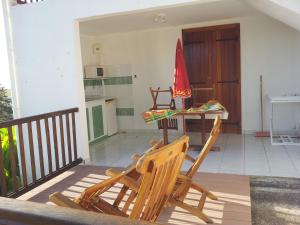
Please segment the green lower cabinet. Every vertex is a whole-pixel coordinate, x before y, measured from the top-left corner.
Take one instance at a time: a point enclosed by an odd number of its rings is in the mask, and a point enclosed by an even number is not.
[[[86,115],[87,121],[88,135],[88,141],[92,140],[91,139],[90,130],[90,124],[89,115],[89,111],[87,107],[86,109]]]
[[[92,109],[92,116],[94,139],[98,138],[104,135],[104,131],[103,114],[103,109],[101,105],[97,106],[93,106]]]

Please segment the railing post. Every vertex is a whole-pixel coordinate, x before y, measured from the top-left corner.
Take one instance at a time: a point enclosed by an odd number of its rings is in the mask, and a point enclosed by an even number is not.
[[[20,149],[21,164],[23,180],[23,184],[26,188],[27,184],[27,176],[26,163],[24,147],[23,129],[23,128],[22,124],[20,124],[19,123],[18,128],[19,145]]]
[[[7,192],[7,186],[5,174],[4,167],[4,159],[2,145],[1,134],[0,137],[0,174],[1,190],[1,194],[2,196],[6,196]]]
[[[17,174],[16,159],[14,145],[13,137],[12,126],[8,127],[9,146],[9,150],[10,160],[11,168],[10,168],[12,172],[12,180],[13,188],[14,192],[16,192],[18,188],[17,178]]]

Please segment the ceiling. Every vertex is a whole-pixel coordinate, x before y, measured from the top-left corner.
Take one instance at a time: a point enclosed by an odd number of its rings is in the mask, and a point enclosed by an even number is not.
[[[133,12],[126,14],[99,18],[95,18],[81,22],[80,23],[80,30],[81,34],[90,35],[101,35],[118,32],[126,32],[130,31],[157,28],[180,25],[196,23],[207,21],[218,20],[246,16],[258,14],[258,11],[252,7],[237,0],[213,0],[202,2],[196,1],[192,4],[169,7],[168,8],[151,10],[143,12]],[[161,13],[165,14],[166,20],[164,23],[158,23],[154,22],[155,16]]]
[[[254,0],[256,1],[250,0],[246,0],[247,3],[258,10],[284,23],[300,31],[300,1],[298,0]]]

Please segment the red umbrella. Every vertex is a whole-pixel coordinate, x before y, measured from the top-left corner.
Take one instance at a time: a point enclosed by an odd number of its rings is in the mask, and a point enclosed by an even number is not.
[[[175,67],[174,76],[173,97],[181,97],[182,99],[182,109],[184,109],[184,98],[192,97],[191,96],[191,91],[185,63],[183,51],[180,39],[178,37],[176,49]],[[184,114],[183,116],[183,128],[185,132],[185,127]]]

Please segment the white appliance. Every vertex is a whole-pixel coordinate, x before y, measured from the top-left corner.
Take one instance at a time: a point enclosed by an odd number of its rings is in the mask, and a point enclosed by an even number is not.
[[[116,112],[116,100],[112,98],[110,99],[106,99],[105,102],[105,107],[107,119],[107,134],[108,136],[112,136],[112,135],[117,133],[118,131],[117,117]]]
[[[104,68],[99,65],[87,65],[89,66],[85,66],[84,70],[85,74],[85,78],[100,78],[104,77],[105,74],[104,69]]]

